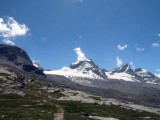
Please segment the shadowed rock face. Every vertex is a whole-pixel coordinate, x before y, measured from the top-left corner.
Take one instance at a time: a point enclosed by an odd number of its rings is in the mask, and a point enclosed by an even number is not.
[[[28,72],[30,72],[34,73],[38,75],[42,75],[45,76],[42,69],[37,68],[34,66],[33,66],[32,62],[29,57],[27,53],[23,50],[22,49],[15,46],[12,46],[0,44],[0,59],[1,61],[5,61],[5,64],[15,65]]]
[[[136,68],[138,69],[134,69],[136,70],[134,71],[137,76],[138,76],[139,80],[143,81],[144,82],[148,81],[149,82],[159,83],[160,81],[160,79],[152,73],[141,68]]]
[[[25,51],[17,47],[13,46],[4,45],[0,44],[0,59],[2,59],[7,60],[16,64],[17,65],[32,65],[32,62],[29,57]]]

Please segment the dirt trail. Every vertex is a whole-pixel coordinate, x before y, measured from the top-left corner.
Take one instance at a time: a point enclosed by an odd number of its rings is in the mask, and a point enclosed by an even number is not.
[[[58,108],[57,113],[55,113],[54,118],[54,120],[64,120],[64,109],[60,106],[57,105],[56,107]]]

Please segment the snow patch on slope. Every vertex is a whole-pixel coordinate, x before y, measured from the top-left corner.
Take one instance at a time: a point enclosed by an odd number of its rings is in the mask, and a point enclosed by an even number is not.
[[[137,76],[138,75],[142,77],[149,77],[151,75],[149,75],[147,70],[143,69],[141,71],[137,72]]]
[[[68,67],[63,67],[62,69],[58,70],[48,71],[44,71],[45,74],[60,75],[62,75],[68,78],[73,77],[79,77],[91,79],[96,79],[94,78],[100,79],[100,77],[91,71],[90,70],[85,72],[85,74],[82,68],[82,70],[76,69],[72,69]]]
[[[106,72],[106,76],[107,75],[109,79],[115,79],[127,81],[136,82],[136,81],[139,82],[139,81],[135,79],[135,77],[129,74],[124,72],[122,73],[116,73],[112,74],[111,72]]]
[[[39,61],[33,60],[32,61],[33,66],[35,66],[37,68],[42,68],[38,62]]]

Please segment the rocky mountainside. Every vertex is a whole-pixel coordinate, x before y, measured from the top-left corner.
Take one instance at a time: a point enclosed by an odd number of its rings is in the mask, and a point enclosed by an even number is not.
[[[38,82],[42,81],[42,83],[44,78],[45,80],[45,74],[44,74],[42,69],[36,68],[32,63],[27,53],[23,50],[22,49],[15,46],[11,46],[5,45],[0,44],[0,84],[0,93],[5,94],[13,94],[22,95],[22,96],[26,94],[19,89],[22,88],[26,88],[26,87],[37,83]]]
[[[33,66],[32,62],[26,52],[18,47],[5,45],[0,45],[0,120],[21,120],[32,119],[30,120],[42,119],[53,120],[56,107],[55,106],[52,101],[49,103],[47,98],[50,93],[45,89],[43,88],[47,88],[48,84],[46,80],[47,80],[42,70]],[[55,99],[57,94],[56,95],[51,94],[50,97],[52,96],[52,99]],[[42,114],[42,110],[43,112],[44,110],[43,115]]]
[[[16,47],[17,46],[12,46],[0,44],[0,64],[3,65],[9,65],[13,67],[17,67],[15,68],[19,69],[29,72],[39,75],[41,75],[46,76],[43,74],[43,70],[34,66],[32,63],[32,62],[26,52],[20,48]]]
[[[20,48],[19,48],[15,46],[11,46],[0,44],[0,60],[3,61],[11,62],[19,66],[28,65],[32,65],[32,62],[26,52]]]
[[[155,83],[159,84],[160,82],[160,78],[159,78],[154,74],[146,70],[141,68],[138,68],[134,70],[134,72],[137,76],[137,80],[138,79],[143,82],[157,84]]]

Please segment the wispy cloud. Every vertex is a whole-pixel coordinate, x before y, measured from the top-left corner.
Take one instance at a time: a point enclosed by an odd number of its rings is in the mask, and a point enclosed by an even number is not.
[[[82,61],[87,60],[88,62],[88,59],[84,56],[86,55],[82,52],[81,48],[77,47],[79,48],[75,48],[74,50],[76,53],[78,58],[77,59],[78,61]]]
[[[133,62],[129,62],[130,66],[134,69],[135,69],[134,63]]]
[[[136,47],[136,50],[141,52],[145,50],[146,49],[142,48]]]
[[[116,59],[116,63],[117,67],[121,67],[123,64],[123,60],[121,59],[117,56]]]
[[[158,35],[160,38],[160,33]]]
[[[126,45],[122,46],[124,45],[117,45],[117,48],[122,51],[123,50],[124,50],[128,47],[127,43]]]
[[[14,44],[14,39],[19,36],[25,36],[29,30],[29,29],[25,24],[21,24],[19,23],[15,20],[14,19],[13,17],[9,17],[5,20],[2,18],[0,18],[0,37],[4,38],[3,39],[3,41],[4,43],[14,45],[15,43]]]
[[[10,45],[15,45],[14,41],[10,39],[3,39],[3,42]]]
[[[152,43],[152,47],[155,48],[156,48],[160,47],[160,44],[158,43]]]

